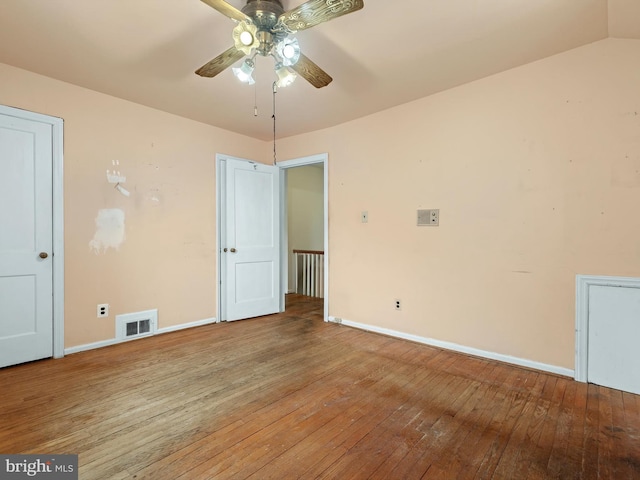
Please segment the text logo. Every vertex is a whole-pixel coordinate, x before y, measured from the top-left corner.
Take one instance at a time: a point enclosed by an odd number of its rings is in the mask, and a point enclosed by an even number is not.
[[[38,479],[57,480],[78,480],[78,455],[0,455],[0,480]]]

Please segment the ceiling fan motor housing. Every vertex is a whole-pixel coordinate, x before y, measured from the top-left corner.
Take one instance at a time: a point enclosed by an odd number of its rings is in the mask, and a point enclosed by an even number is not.
[[[258,31],[257,37],[260,42],[260,46],[257,50],[262,56],[267,56],[271,53],[273,46],[287,36],[287,32],[275,28],[278,23],[279,17],[284,13],[284,9],[280,0],[248,0],[246,5],[242,8],[242,12],[251,18]]]
[[[242,8],[242,12],[251,18],[258,29],[271,30],[278,22],[278,18],[284,13],[284,9],[280,1],[281,0],[248,0],[247,4]]]

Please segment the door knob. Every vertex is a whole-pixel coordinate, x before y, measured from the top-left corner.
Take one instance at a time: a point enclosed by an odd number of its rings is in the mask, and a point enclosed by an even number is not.
[[[232,253],[236,253],[237,250],[235,248],[231,248],[230,251]]]
[[[46,252],[41,252],[39,255],[40,258],[45,259],[49,256],[48,255]]]
[[[223,248],[225,249],[222,251],[226,253],[228,250],[227,248]]]

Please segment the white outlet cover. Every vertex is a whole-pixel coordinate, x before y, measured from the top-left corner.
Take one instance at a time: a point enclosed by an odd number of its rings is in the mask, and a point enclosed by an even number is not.
[[[108,317],[109,315],[109,304],[98,304],[97,307],[97,317],[100,318]]]

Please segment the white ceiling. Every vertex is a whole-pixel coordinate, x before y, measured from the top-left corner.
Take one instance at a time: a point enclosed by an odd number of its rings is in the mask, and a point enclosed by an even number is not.
[[[640,38],[639,0],[366,0],[364,9],[298,33],[303,52],[335,79],[328,87],[316,89],[302,79],[277,92],[277,137],[284,137],[329,127],[610,36]],[[228,70],[210,80],[193,74],[196,69],[232,45],[231,34],[234,22],[198,0],[0,0],[0,62],[267,141],[273,137],[272,102],[273,60],[257,57],[256,88],[239,83]],[[286,10],[302,4],[304,0],[282,0]],[[238,9],[243,7],[245,0],[227,0]],[[254,117],[254,102],[258,107],[258,116]]]

